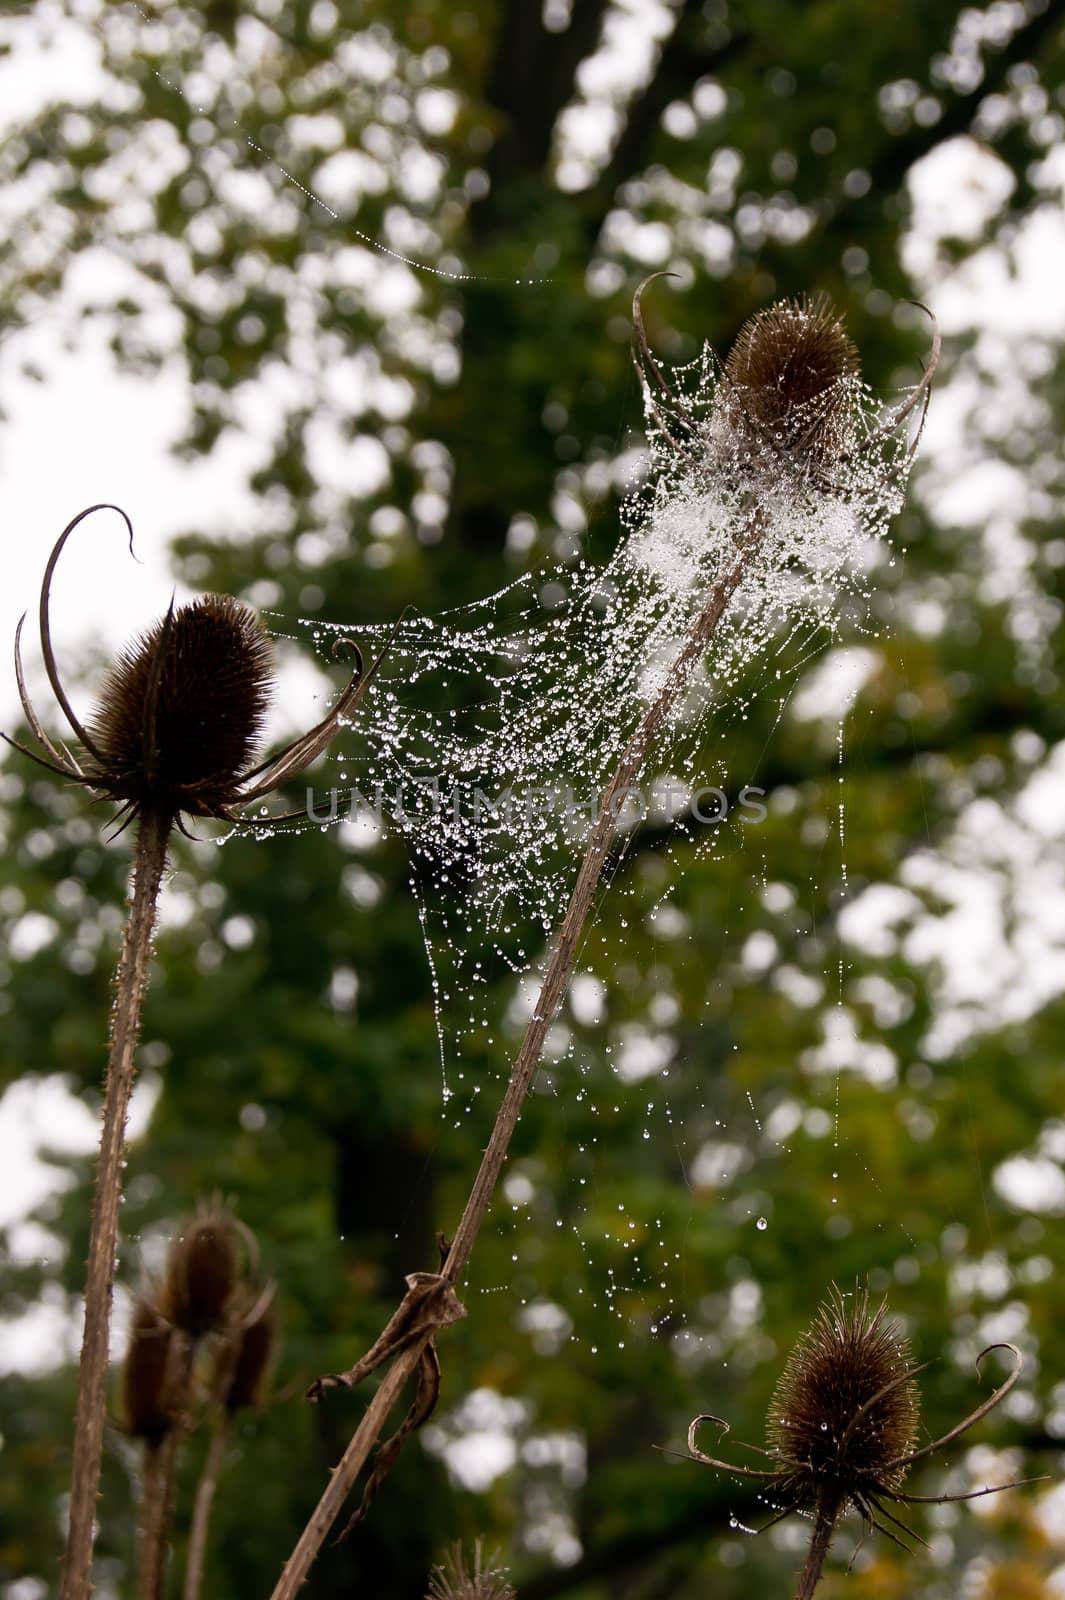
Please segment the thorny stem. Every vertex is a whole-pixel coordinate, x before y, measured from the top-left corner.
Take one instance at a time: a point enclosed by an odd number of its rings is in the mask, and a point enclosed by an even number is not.
[[[545,971],[537,1003],[514,1062],[493,1130],[443,1269],[443,1275],[456,1285],[466,1269],[539,1061],[546,1036],[568,984],[579,941],[617,829],[619,812],[649,747],[689,683],[692,667],[705,651],[764,530],[756,522],[746,529],[733,564],[714,586],[675,659],[660,690],[631,737],[601,800],[599,813],[572,894]],[[378,1388],[283,1571],[270,1600],[293,1600],[346,1500],[387,1417],[431,1336],[431,1331],[400,1354]]]
[[[215,1428],[204,1462],[196,1492],[187,1552],[183,1594],[184,1600],[200,1600],[204,1564],[212,1506],[228,1440],[227,1420],[223,1418]]]
[[[805,1564],[799,1579],[796,1600],[811,1600],[820,1579],[841,1507],[836,1500],[827,1497],[818,1502],[815,1517],[814,1528]]]
[[[126,1117],[134,1078],[134,1055],[139,1032],[142,1001],[147,984],[158,894],[166,859],[170,816],[146,809],[139,828],[127,919],[116,977],[102,1126],[91,1224],[72,1466],[70,1513],[61,1592],[62,1600],[86,1600],[92,1591],[91,1575],[95,1518],[104,1434],[109,1329],[114,1277]]]

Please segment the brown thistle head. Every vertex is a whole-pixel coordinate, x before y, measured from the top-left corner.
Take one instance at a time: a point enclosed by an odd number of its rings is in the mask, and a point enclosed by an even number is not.
[[[741,328],[724,366],[728,413],[732,421],[755,441],[796,454],[816,466],[827,466],[845,447],[849,409],[849,381],[859,377],[858,352],[827,296],[819,295],[779,301],[752,316]]]
[[[149,1446],[157,1446],[174,1425],[177,1410],[173,1390],[173,1327],[146,1297],[140,1297],[135,1304],[122,1378],[124,1408],[127,1432],[133,1437],[144,1440]]]
[[[849,1300],[836,1286],[790,1354],[772,1397],[767,1420],[767,1444],[773,1460],[816,1498],[836,1490],[844,1501],[854,1487],[874,1481],[889,1489],[898,1488],[907,1470],[900,1462],[914,1449],[920,1407],[909,1343],[897,1325],[886,1318],[886,1301],[871,1312],[867,1290],[857,1290]]]
[[[210,811],[215,798],[230,794],[250,765],[260,737],[273,679],[272,647],[260,622],[251,608],[225,595],[207,594],[164,617],[141,638],[126,648],[111,668],[89,725],[112,796],[136,803],[139,809]]]
[[[240,1262],[235,1221],[228,1213],[213,1205],[200,1211],[173,1240],[168,1257],[161,1307],[172,1324],[191,1338],[197,1339],[226,1328],[240,1276]]]

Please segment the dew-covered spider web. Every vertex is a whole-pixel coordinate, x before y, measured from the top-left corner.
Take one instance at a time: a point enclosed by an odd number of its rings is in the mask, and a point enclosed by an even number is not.
[[[526,1020],[535,1005],[545,954],[564,914],[603,790],[710,597],[742,558],[742,574],[713,634],[650,748],[623,807],[598,892],[602,904],[639,829],[654,829],[663,885],[650,919],[669,920],[670,893],[685,859],[748,847],[757,877],[756,823],[766,812],[756,775],[731,770],[729,737],[747,719],[753,697],[769,695],[779,718],[801,669],[837,630],[844,605],[861,606],[870,550],[901,501],[911,445],[856,377],[847,375],[789,419],[789,438],[813,436],[832,413],[833,457],[802,455],[772,434],[738,426],[728,380],[709,350],[677,375],[668,407],[645,390],[649,444],[645,473],[623,506],[618,547],[600,567],[587,558],[532,573],[478,604],[432,617],[405,615],[396,628],[330,629],[318,621],[302,623],[327,657],[340,637],[353,638],[368,659],[384,650],[380,668],[314,790],[308,826],[342,826],[369,843],[386,830],[404,837],[434,987],[445,1124],[458,1126],[476,1104],[487,1130]],[[606,1080],[594,1084],[563,1018],[549,1034],[537,1091],[557,1096],[561,1107],[620,1112],[620,1102],[636,1093],[647,1106],[642,1138],[674,1138],[668,1076],[650,1046],[615,1055]],[[595,1012],[596,983],[584,972],[586,956],[606,954],[593,909],[577,958],[571,1006]],[[489,1003],[501,976],[509,979],[513,1002],[502,1024]],[[525,1191],[520,1173],[507,1180],[507,1197],[520,1210]],[[575,1171],[593,1154],[578,1141],[570,1151]],[[606,1299],[619,1287],[610,1268]]]

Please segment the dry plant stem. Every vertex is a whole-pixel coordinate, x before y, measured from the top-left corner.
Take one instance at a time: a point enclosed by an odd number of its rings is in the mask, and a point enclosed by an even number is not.
[[[179,1399],[174,1423],[159,1448],[159,1479],[149,1528],[146,1517],[141,1548],[141,1558],[138,1580],[137,1600],[163,1600],[168,1544],[174,1500],[177,1463],[188,1426],[188,1411],[193,1369],[196,1352],[196,1341],[186,1337],[175,1382],[175,1392]]]
[[[137,1600],[159,1600],[162,1595],[179,1436],[176,1431],[169,1433],[156,1450],[151,1484],[146,1483],[145,1499],[142,1503],[142,1528],[137,1583]],[[149,1501],[148,1494],[149,1486],[153,1492]]]
[[[831,1503],[822,1500],[817,1506],[813,1532],[805,1564],[799,1579],[796,1600],[811,1600],[820,1579],[831,1542],[840,1508],[835,1502]]]
[[[227,1420],[222,1420],[215,1429],[204,1462],[196,1492],[186,1562],[183,1596],[185,1600],[200,1600],[204,1566],[212,1507],[228,1439]]]
[[[406,1350],[387,1371],[344,1454],[331,1476],[322,1496],[284,1568],[271,1600],[293,1600],[305,1582],[315,1558],[344,1505],[366,1460],[405,1384],[417,1365],[424,1344],[422,1340]]]
[[[693,666],[705,651],[717,625],[739,583],[762,530],[757,526],[748,529],[730,569],[713,587],[705,605],[690,630],[660,690],[629,741],[601,801],[599,814],[543,978],[537,1004],[515,1059],[494,1128],[442,1272],[453,1283],[459,1282],[465,1270],[507,1154],[509,1143],[536,1070],[546,1036],[568,984],[579,941],[617,829],[619,813],[651,743],[690,682]],[[415,1369],[429,1334],[399,1355],[381,1383],[285,1567],[270,1600],[292,1600],[301,1587],[320,1548],[344,1504],[402,1388]]]
[[[160,1524],[164,1516],[167,1473],[166,1457],[169,1443],[168,1437],[146,1448],[142,1489],[139,1510],[137,1577],[137,1600],[155,1600],[157,1586],[156,1567]]]
[[[94,1530],[104,1431],[109,1332],[121,1191],[121,1175],[126,1116],[134,1077],[134,1055],[139,1032],[142,1001],[147,982],[158,894],[165,863],[170,817],[145,810],[139,826],[128,917],[116,977],[102,1127],[91,1225],[72,1467],[70,1514],[61,1593],[62,1600],[86,1600],[90,1593]]]

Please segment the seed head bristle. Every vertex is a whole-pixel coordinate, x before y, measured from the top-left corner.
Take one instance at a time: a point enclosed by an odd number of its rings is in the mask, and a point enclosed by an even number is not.
[[[276,1345],[278,1328],[272,1299],[249,1321],[236,1328],[217,1353],[215,1391],[226,1410],[232,1412],[256,1405],[261,1397]]]
[[[165,1312],[174,1325],[195,1339],[225,1328],[238,1278],[238,1255],[233,1221],[222,1210],[207,1210],[188,1224],[184,1231],[175,1238],[170,1248],[163,1299]]]
[[[485,1560],[480,1539],[475,1543],[472,1567],[467,1567],[461,1545],[457,1544],[448,1554],[443,1564],[434,1570],[426,1600],[514,1600],[515,1591],[503,1572]]]
[[[131,1436],[156,1446],[172,1428],[175,1418],[175,1397],[172,1392],[172,1326],[145,1297],[136,1302],[133,1314],[128,1348],[123,1369],[123,1395],[126,1426]]]
[[[108,772],[119,775],[122,789],[130,798],[165,805],[168,797],[195,787],[225,788],[249,767],[261,733],[272,680],[271,643],[252,609],[226,595],[206,594],[155,624],[142,638],[126,647],[110,670],[90,726]]]
[[[751,317],[741,329],[724,366],[729,392],[729,413],[739,425],[746,420],[755,433],[822,462],[839,451],[848,411],[848,380],[858,378],[859,354],[827,296],[818,295],[795,300],[783,299]]]
[[[897,1325],[885,1317],[886,1301],[871,1313],[867,1291],[856,1291],[850,1301],[834,1286],[828,1301],[822,1305],[813,1324],[792,1350],[773,1395],[766,1426],[769,1452],[785,1468],[808,1480],[813,1489],[835,1486],[845,1496],[849,1483],[875,1476],[888,1487],[898,1487],[906,1469],[889,1470],[890,1463],[913,1450],[919,1414],[918,1388],[912,1376],[911,1346]]]

